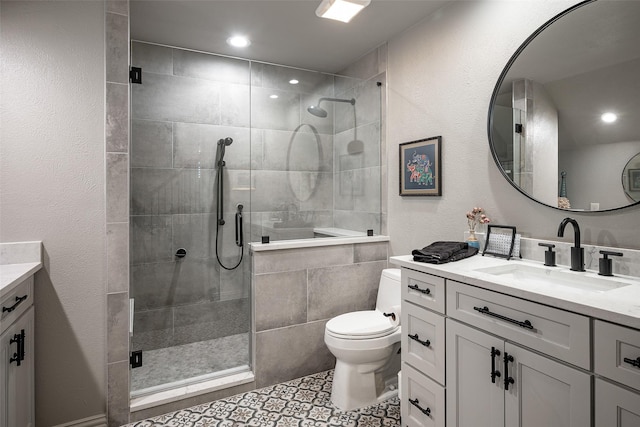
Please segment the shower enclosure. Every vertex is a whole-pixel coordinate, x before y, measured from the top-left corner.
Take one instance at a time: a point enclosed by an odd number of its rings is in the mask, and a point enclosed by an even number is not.
[[[380,86],[373,82],[140,42],[132,42],[132,66],[142,68],[142,84],[131,84],[131,295],[133,307],[131,351],[142,351],[142,366],[131,370],[131,394],[136,397],[183,385],[252,370],[254,362],[251,351],[251,296],[249,243],[319,237],[366,235],[368,230],[379,235],[381,226]]]

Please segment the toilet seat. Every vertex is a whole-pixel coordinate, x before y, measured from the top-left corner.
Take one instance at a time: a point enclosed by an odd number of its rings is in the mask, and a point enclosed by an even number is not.
[[[356,340],[362,340],[382,337],[390,334],[397,330],[400,326],[395,325],[386,317],[380,312],[376,310],[370,310],[366,311],[361,311],[346,313],[333,318],[326,323],[326,332],[337,338]]]

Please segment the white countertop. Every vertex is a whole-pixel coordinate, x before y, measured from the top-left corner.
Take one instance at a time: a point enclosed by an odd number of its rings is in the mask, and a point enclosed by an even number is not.
[[[640,280],[636,277],[619,275],[609,278],[605,278],[592,271],[582,272],[571,272],[567,266],[549,267],[548,268],[566,270],[569,274],[627,283],[630,285],[604,291],[586,290],[572,287],[529,284],[525,286],[491,274],[475,271],[477,269],[519,263],[540,266],[544,265],[540,262],[521,260],[509,260],[487,256],[476,255],[467,259],[445,264],[432,264],[413,261],[412,255],[390,257],[390,262],[396,265],[491,290],[558,308],[640,329]]]
[[[42,268],[42,263],[38,262],[32,262],[30,263],[8,264],[0,265],[0,299],[13,290],[13,289],[25,279],[33,274]]]
[[[0,298],[11,292],[15,287],[28,277],[34,274],[42,268],[42,241],[30,241],[28,242],[18,242],[0,243]]]

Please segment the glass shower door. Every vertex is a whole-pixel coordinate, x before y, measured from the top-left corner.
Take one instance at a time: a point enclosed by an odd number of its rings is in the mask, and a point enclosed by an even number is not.
[[[245,237],[237,232],[250,210],[249,192],[242,190],[238,184],[250,175],[251,142],[250,121],[250,62],[139,42],[132,42],[132,66],[142,67],[142,84],[131,84],[131,276],[130,293],[134,306],[131,351],[142,351],[142,366],[131,371],[131,393],[136,396],[250,369],[250,332],[249,265]],[[241,204],[243,215],[237,219]]]

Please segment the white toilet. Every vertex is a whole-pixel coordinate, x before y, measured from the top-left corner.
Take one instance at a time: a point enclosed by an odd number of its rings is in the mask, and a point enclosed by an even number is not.
[[[375,404],[397,395],[397,375],[400,369],[400,348],[401,328],[399,324],[401,294],[400,269],[384,269],[381,274],[375,310],[353,312],[340,315],[328,321],[325,330],[325,343],[336,359],[331,398],[333,405],[342,410],[350,410]],[[389,313],[394,313],[395,319]]]

